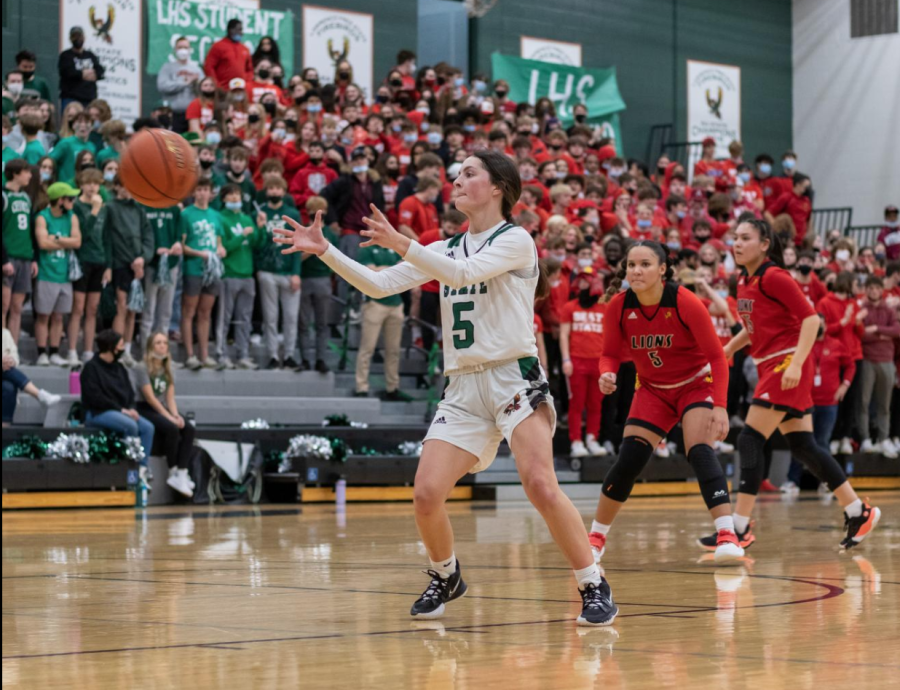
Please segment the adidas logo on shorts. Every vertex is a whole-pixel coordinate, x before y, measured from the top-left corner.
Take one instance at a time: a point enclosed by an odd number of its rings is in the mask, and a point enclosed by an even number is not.
[[[714,401],[714,399],[710,396],[708,396],[705,400],[705,402],[713,403]]]
[[[448,424],[443,416],[438,418],[434,421],[434,424]]]
[[[768,393],[765,393],[760,396],[760,399],[767,400],[771,399]]]

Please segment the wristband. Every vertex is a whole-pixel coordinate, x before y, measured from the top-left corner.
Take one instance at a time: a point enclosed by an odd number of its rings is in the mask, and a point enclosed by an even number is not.
[[[562,360],[563,362],[564,363],[571,362],[571,359],[567,358],[566,358]]]

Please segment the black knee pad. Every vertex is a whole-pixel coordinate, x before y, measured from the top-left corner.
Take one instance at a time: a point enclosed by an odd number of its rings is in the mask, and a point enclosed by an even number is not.
[[[764,449],[766,438],[750,426],[745,426],[738,435],[737,446],[740,457],[740,464],[741,470],[739,492],[752,495],[757,495],[761,484],[765,477],[765,464]]]
[[[826,483],[832,492],[847,480],[846,476],[839,464],[830,453],[819,446],[815,440],[813,433],[801,431],[785,434],[791,453],[802,463],[821,481]]]
[[[653,446],[645,439],[635,436],[629,436],[624,439],[620,449],[618,459],[606,475],[602,489],[604,495],[619,502],[625,502],[629,496],[636,480],[643,470],[653,453]]]
[[[708,509],[730,502],[729,490],[726,478],[715,452],[708,444],[697,444],[692,447],[688,454],[688,459],[697,477],[701,493]]]

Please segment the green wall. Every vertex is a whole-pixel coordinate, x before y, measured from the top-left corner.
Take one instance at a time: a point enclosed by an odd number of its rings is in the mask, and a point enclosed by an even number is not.
[[[766,149],[777,156],[792,143],[792,119],[791,0],[755,0],[751,3],[725,2],[718,0],[555,0],[500,0],[486,16],[472,22],[472,70],[490,71],[490,53],[497,51],[516,56],[520,55],[519,35],[581,43],[584,67],[616,67],[620,91],[628,107],[622,117],[626,155],[643,158],[651,125],[675,122],[677,141],[684,141],[686,125],[686,59],[693,59],[737,65],[742,68],[742,135],[747,157]]]

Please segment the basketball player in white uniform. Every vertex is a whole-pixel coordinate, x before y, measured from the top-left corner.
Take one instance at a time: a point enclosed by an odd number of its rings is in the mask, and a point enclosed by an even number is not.
[[[546,281],[540,274],[535,244],[529,234],[506,220],[520,195],[521,183],[516,166],[506,155],[481,150],[466,160],[456,180],[456,207],[469,218],[469,231],[425,247],[398,233],[373,205],[363,246],[376,244],[398,252],[406,261],[376,272],[345,256],[323,238],[321,213],[309,228],[287,220],[290,229],[277,230],[276,242],[290,247],[283,252],[312,252],[354,287],[374,298],[400,293],[435,279],[440,282],[446,388],[425,441],[416,476],[414,496],[416,521],[431,562],[431,583],[411,609],[412,617],[433,619],[443,615],[446,603],[462,596],[467,589],[453,550],[453,532],[444,504],[452,488],[464,474],[484,470],[494,460],[499,442],[505,437],[513,452],[526,494],[545,520],[555,540],[572,567],[584,602],[579,625],[610,625],[618,612],[608,585],[593,560],[582,517],[558,486],[553,466],[552,437],[555,426],[555,414],[545,375],[539,364],[533,329],[533,304],[536,291],[546,292]]]

